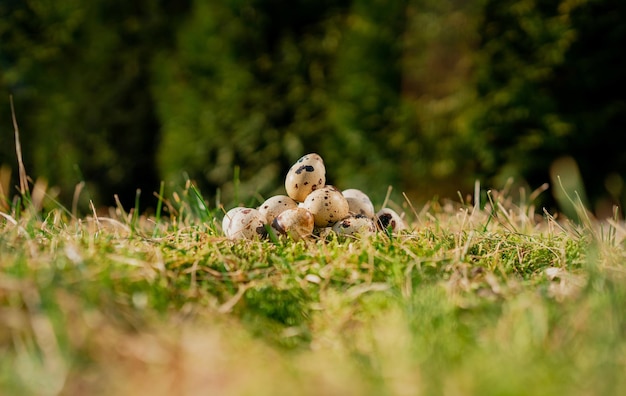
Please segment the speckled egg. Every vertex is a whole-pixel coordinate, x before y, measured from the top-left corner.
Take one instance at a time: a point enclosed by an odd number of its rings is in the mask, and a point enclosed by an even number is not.
[[[325,186],[326,172],[323,160],[317,153],[310,153],[300,158],[288,171],[285,182],[285,188],[288,196],[298,202],[303,202],[310,193]]]
[[[376,216],[377,224],[378,228],[383,231],[390,231],[394,233],[407,229],[407,225],[398,213],[393,210],[389,208],[384,208],[377,212]]]
[[[325,187],[314,191],[306,197],[303,207],[311,212],[314,217],[316,227],[326,227],[331,226],[338,221],[346,217],[349,213],[349,206],[347,201],[340,191],[332,188]]]
[[[289,237],[295,241],[306,238],[312,234],[314,227],[314,218],[312,213],[306,209],[297,207],[297,208],[285,210],[276,217],[271,224],[272,229],[280,235]]]
[[[243,207],[234,207],[225,213],[224,217],[222,221],[222,229],[224,233],[228,236],[227,234],[229,226],[234,215],[238,212],[247,208]]]
[[[366,216],[361,214],[353,214],[339,221],[333,225],[332,230],[339,235],[348,236],[354,236],[358,235],[363,236],[376,232],[376,226],[372,218]]]
[[[356,189],[345,189],[342,193],[348,202],[349,206],[349,211],[354,214],[360,214],[365,216],[371,219],[373,219],[375,215],[375,211],[374,206],[371,201],[368,195],[360,190]]]
[[[261,214],[265,217],[267,224],[271,224],[276,217],[277,216],[284,211],[288,209],[293,209],[298,207],[298,203],[287,195],[278,195],[270,197],[266,200],[260,205],[258,209]]]
[[[225,232],[227,237],[234,240],[245,239],[255,239],[265,237],[267,233],[265,227],[265,218],[258,210],[251,208],[245,208],[236,212],[232,217]]]

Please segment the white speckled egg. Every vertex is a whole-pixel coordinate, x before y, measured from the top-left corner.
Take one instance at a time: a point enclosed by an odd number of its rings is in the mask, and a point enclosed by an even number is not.
[[[261,214],[265,217],[267,224],[271,224],[273,221],[279,214],[288,209],[293,209],[298,207],[298,203],[294,200],[288,196],[284,195],[277,195],[271,197],[266,200],[260,205],[258,209]]]
[[[224,217],[222,221],[222,229],[224,233],[228,236],[227,234],[229,226],[234,215],[238,212],[247,208],[243,207],[234,207],[225,213]]]
[[[332,230],[339,235],[350,236],[354,236],[359,235],[364,236],[376,232],[376,226],[372,218],[366,216],[361,214],[353,214],[339,221],[333,225]]]
[[[346,217],[349,213],[349,206],[347,201],[340,191],[330,188],[325,187],[314,191],[307,196],[304,202],[303,207],[310,211],[314,217],[316,227],[326,227],[331,226],[338,221]]]
[[[242,239],[254,239],[266,236],[265,222],[265,218],[258,210],[251,208],[244,208],[238,211],[233,215],[226,231],[226,236],[231,239],[235,240]]]
[[[300,158],[288,171],[285,182],[285,188],[288,196],[298,202],[303,202],[311,192],[324,187],[326,179],[326,173],[323,159],[317,153],[310,153]]]
[[[276,231],[280,235],[287,236],[296,241],[307,237],[312,234],[314,227],[314,218],[311,212],[303,208],[296,207],[292,209],[288,209],[279,214],[273,221],[271,225],[272,229]]]
[[[378,228],[383,231],[390,231],[394,233],[407,229],[407,225],[397,212],[389,208],[384,208],[377,212],[376,216],[377,224]]]
[[[349,206],[349,212],[356,214],[360,214],[373,219],[375,215],[375,211],[374,206],[371,201],[368,195],[360,190],[356,189],[345,189],[342,193],[348,202]]]

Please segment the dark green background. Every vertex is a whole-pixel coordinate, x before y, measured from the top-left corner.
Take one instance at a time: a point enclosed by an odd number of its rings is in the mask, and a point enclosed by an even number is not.
[[[397,195],[404,191],[416,204],[437,196],[455,198],[457,191],[471,194],[476,178],[484,188],[502,188],[509,177],[528,190],[551,182],[551,191],[542,195],[538,204],[554,206],[552,195],[559,187],[549,173],[557,159],[565,157],[577,166],[585,186],[573,184],[592,208],[602,215],[612,204],[624,202],[623,178],[626,174],[626,101],[624,91],[626,27],[626,2],[616,0],[544,1],[517,0],[450,1],[314,0],[133,1],[111,0],[0,0],[0,163],[17,170],[9,98],[13,94],[27,171],[33,179],[42,178],[59,187],[59,200],[69,206],[77,182],[87,182],[81,208],[91,199],[98,205],[112,205],[116,193],[126,206],[134,206],[136,190],[140,188],[142,209],[155,205],[160,182],[165,181],[169,192],[183,186],[186,177],[194,181],[206,197],[232,204],[237,192],[240,201],[282,192],[284,176],[291,163],[307,152],[318,152],[326,161],[328,182],[342,188],[362,188],[379,204],[392,184]],[[552,171],[570,181],[577,173],[572,165]],[[240,183],[238,191],[233,181],[238,173]]]

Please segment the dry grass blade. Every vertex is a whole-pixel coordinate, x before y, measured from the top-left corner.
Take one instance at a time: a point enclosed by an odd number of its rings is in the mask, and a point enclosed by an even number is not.
[[[11,171],[9,167],[4,165],[0,167],[0,210],[9,211],[9,196],[11,175]]]
[[[76,185],[75,188],[72,201],[72,215],[75,219],[77,217],[78,209],[78,203],[80,195],[82,191],[85,186],[85,183],[86,182],[82,181]]]
[[[231,311],[234,307],[241,299],[244,295],[246,291],[251,285],[245,285],[239,284],[238,290],[236,294],[231,298],[219,307],[218,312],[223,313],[227,313]]]
[[[10,97],[10,103],[15,139],[16,152],[18,163],[19,176],[20,186],[20,194],[25,195],[28,191],[28,181],[26,172],[25,167],[23,162],[21,146],[20,139],[19,129],[15,112],[12,94]]]
[[[17,221],[11,216],[10,215],[3,212],[0,212],[0,216],[4,217],[5,219],[13,225],[17,225]]]

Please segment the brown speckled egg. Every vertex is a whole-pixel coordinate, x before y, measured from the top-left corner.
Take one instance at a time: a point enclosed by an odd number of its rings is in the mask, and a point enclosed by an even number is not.
[[[300,158],[288,171],[285,182],[285,188],[288,196],[298,202],[303,202],[310,193],[325,186],[326,174],[324,163],[321,157],[315,153],[310,153]]]
[[[224,233],[228,236],[227,234],[229,226],[234,215],[238,212],[247,208],[243,207],[234,207],[225,213],[224,217],[222,221],[222,229]]]
[[[265,227],[265,218],[258,210],[251,208],[243,208],[243,210],[239,210],[234,213],[226,230],[226,236],[232,240],[247,239],[255,239],[265,237],[267,233]]]
[[[397,212],[389,208],[383,208],[376,214],[377,224],[378,228],[383,231],[390,231],[394,233],[407,229],[407,225]]]
[[[293,209],[288,209],[279,214],[273,221],[271,225],[272,229],[276,231],[280,235],[289,237],[295,241],[311,236],[314,228],[314,216],[306,209],[297,207]]]
[[[270,197],[266,200],[260,205],[258,209],[261,214],[265,217],[267,224],[271,224],[276,217],[277,216],[284,211],[288,209],[293,209],[298,207],[298,203],[294,200],[288,196],[284,195],[278,195]]]
[[[353,214],[355,215],[350,215],[334,224],[332,230],[339,235],[348,236],[354,236],[358,235],[363,236],[371,234],[376,232],[376,226],[372,218],[366,216],[361,214]]]
[[[365,216],[371,219],[373,219],[375,215],[375,210],[373,205],[368,195],[360,190],[356,189],[345,189],[342,193],[348,202],[350,212],[354,214],[360,214]]]
[[[311,212],[314,217],[316,227],[326,227],[331,226],[338,221],[346,217],[349,213],[349,206],[347,201],[340,191],[330,188],[325,187],[314,191],[306,197],[303,207]]]

